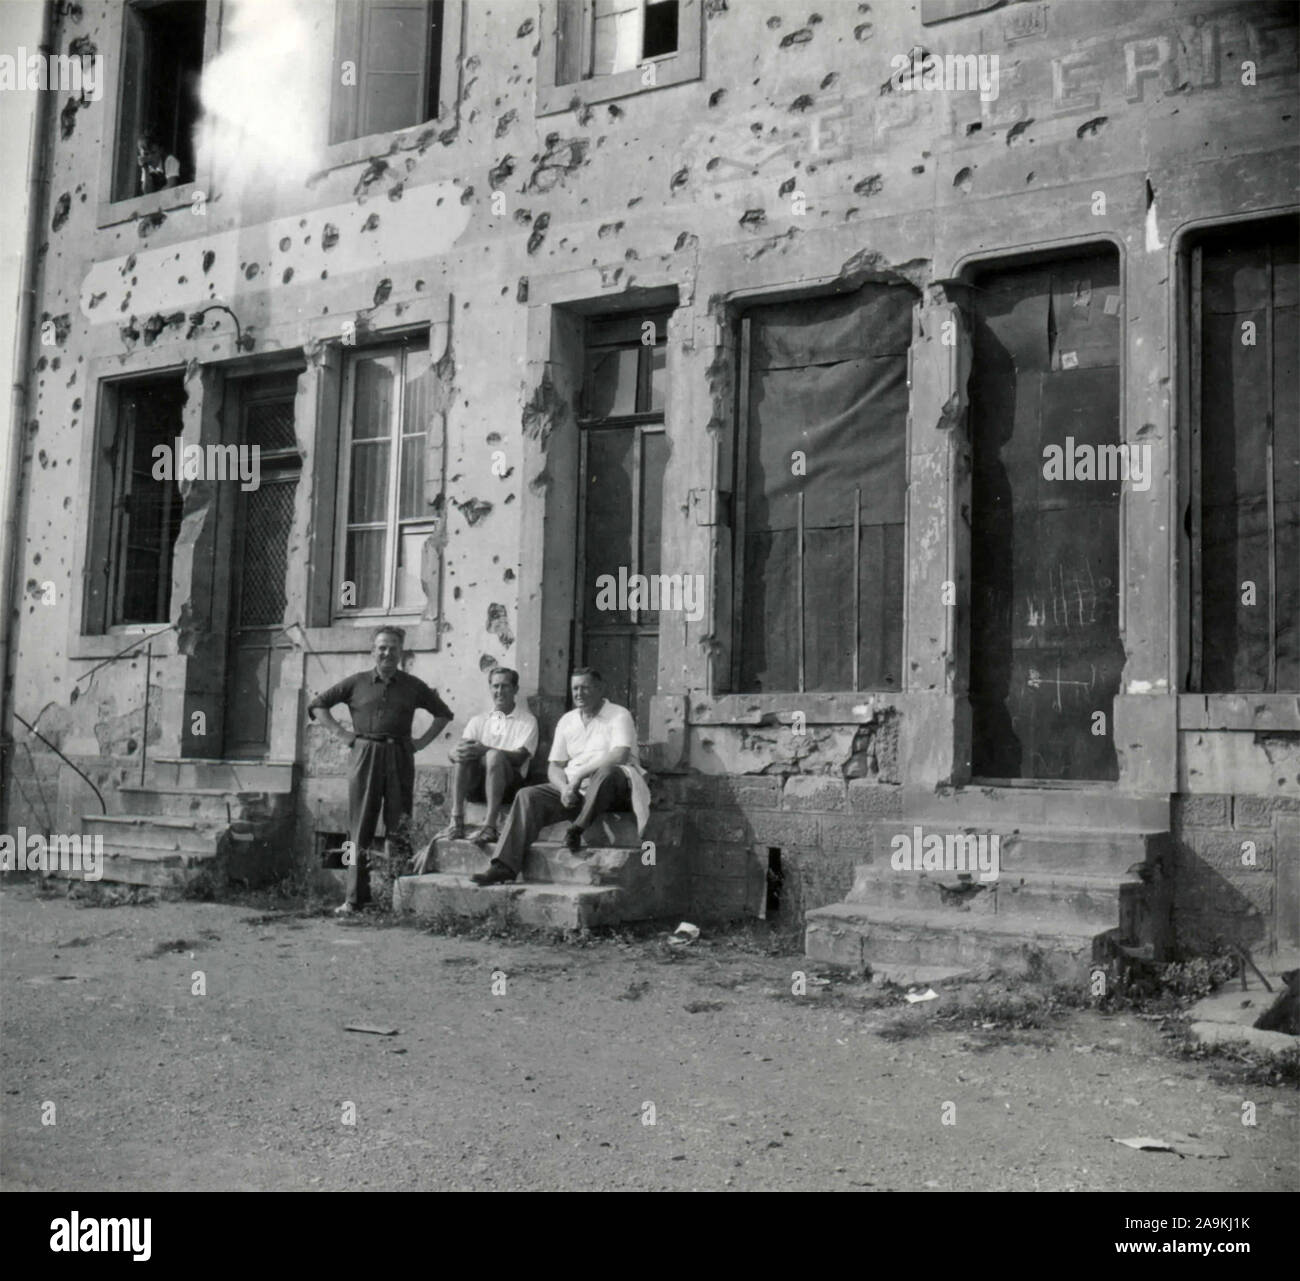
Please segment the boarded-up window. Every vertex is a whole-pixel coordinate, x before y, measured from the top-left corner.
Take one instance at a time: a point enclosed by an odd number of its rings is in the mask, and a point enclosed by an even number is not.
[[[660,612],[698,605],[695,576],[686,584],[679,566],[664,566],[661,554],[663,484],[669,449],[664,427],[667,313],[588,320],[580,427],[581,529],[579,552],[580,608],[579,662],[601,671],[609,699],[631,709],[643,733],[649,724],[649,701],[657,688]]]
[[[331,107],[330,143],[402,129],[437,117],[438,109],[443,13],[441,0],[338,0],[335,51],[336,70]]]
[[[107,388],[95,458],[94,505],[86,566],[85,629],[88,634],[102,633],[110,626],[169,622],[174,548],[181,525],[182,502],[176,479],[175,441],[181,436],[185,395],[179,376]]]
[[[1036,265],[995,270],[977,276],[971,399],[973,462],[971,501],[971,641],[972,769],[976,777],[994,779],[1114,780],[1119,775],[1112,730],[1113,705],[1124,663],[1118,620],[1119,506],[1122,483],[1128,477],[1136,500],[1151,498],[1151,445],[1122,445],[1119,412],[1121,316],[1118,256],[1110,249]]]
[[[733,687],[740,692],[842,691],[901,688],[903,590],[903,553],[906,475],[907,358],[915,293],[906,287],[871,284],[850,295],[754,308],[742,321],[740,426],[737,452],[736,591],[739,631],[733,651]]]
[[[112,200],[122,200],[195,180],[193,133],[200,114],[198,87],[203,65],[205,5],[188,0],[172,0],[168,3],[128,4],[123,10],[123,39],[112,187]]]
[[[1191,311],[1192,394],[1190,444],[1192,488],[1189,515],[1192,605],[1190,690],[1206,692],[1264,692],[1300,690],[1300,376],[1300,273],[1297,266],[1297,221],[1288,219],[1231,230],[1201,241],[1191,252]]]

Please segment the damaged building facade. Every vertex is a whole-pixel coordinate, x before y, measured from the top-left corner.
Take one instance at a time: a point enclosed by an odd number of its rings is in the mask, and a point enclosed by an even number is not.
[[[364,665],[377,622],[405,626],[412,671],[442,691],[460,726],[485,703],[487,670],[514,666],[548,740],[575,664],[597,665],[638,717],[675,905],[699,918],[766,916],[807,923],[810,954],[844,962],[1036,956],[1046,935],[1103,934],[1143,955],[1296,942],[1300,822],[1300,427],[1297,414],[1297,26],[1289,4],[933,1],[809,6],[730,0],[324,3],[282,6],[279,42],[256,26],[257,5],[79,0],[50,17],[53,50],[105,60],[104,95],[49,94],[33,199],[39,226],[5,712],[7,827],[100,832],[123,859],[190,815],[264,837],[257,849],[313,863],[347,830],[343,750],[305,717],[308,697]],[[418,758],[417,824],[426,832],[445,821],[447,736]],[[1001,839],[996,882],[924,857],[980,834]],[[258,483],[215,473],[216,445],[258,446]],[[170,446],[174,475],[153,475],[157,446]]]

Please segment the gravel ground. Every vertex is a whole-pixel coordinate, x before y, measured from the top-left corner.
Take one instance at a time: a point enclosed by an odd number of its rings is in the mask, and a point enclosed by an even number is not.
[[[798,956],[773,956],[740,935],[674,949],[657,937],[558,942],[437,935],[370,916],[356,923],[224,904],[184,902],[94,908],[10,879],[0,893],[0,939],[4,960],[0,1187],[10,1190],[554,1189],[1296,1191],[1300,1186],[1300,1109],[1294,1089],[1244,1083],[1207,1063],[1174,1056],[1157,1020],[1078,1009],[1026,1031],[963,1020],[935,1023],[970,987],[909,1009],[878,988],[838,980],[791,996]],[[1214,1159],[1129,1150],[1114,1137],[1191,1133],[1228,1154]],[[397,1029],[391,1037],[344,1030],[354,1023]],[[1256,1126],[1242,1124],[1243,1100],[1255,1104]],[[41,1124],[45,1103],[55,1103],[54,1124]],[[200,970],[207,994],[192,994]]]

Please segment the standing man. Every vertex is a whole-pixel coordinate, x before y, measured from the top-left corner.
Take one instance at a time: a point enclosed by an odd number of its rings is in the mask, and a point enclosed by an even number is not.
[[[351,747],[349,767],[349,819],[352,861],[348,869],[347,898],[335,911],[337,915],[350,915],[370,901],[367,855],[382,810],[387,840],[410,848],[409,828],[414,793],[414,754],[438,736],[454,716],[433,688],[398,667],[405,641],[404,629],[384,626],[374,632],[372,654],[374,668],[349,676],[311,701],[308,713]],[[412,739],[414,710],[425,709],[434,719],[419,739]],[[351,730],[336,721],[330,708],[346,703],[352,716]]]
[[[488,674],[493,710],[473,716],[464,729],[461,740],[450,756],[454,764],[451,786],[451,823],[433,839],[464,839],[465,800],[485,800],[488,810],[485,822],[470,838],[477,843],[495,845],[506,807],[520,787],[538,743],[538,723],[530,711],[517,705],[519,677],[515,670],[498,666]]]
[[[470,878],[481,886],[513,881],[521,871],[526,850],[543,827],[566,817],[570,821],[564,844],[571,852],[580,849],[582,833],[603,812],[636,808],[640,814],[648,810],[648,791],[639,762],[636,728],[629,710],[604,699],[602,676],[592,668],[578,668],[571,677],[572,710],[564,714],[557,724],[549,759],[548,784],[523,788],[515,797],[488,870]]]

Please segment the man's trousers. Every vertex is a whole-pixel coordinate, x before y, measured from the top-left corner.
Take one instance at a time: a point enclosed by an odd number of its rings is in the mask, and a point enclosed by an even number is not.
[[[367,852],[374,839],[381,812],[386,836],[395,856],[410,855],[409,825],[413,806],[414,780],[414,754],[410,738],[378,741],[358,737],[352,746],[349,767],[349,817],[353,859],[348,869],[346,902],[360,908],[370,901]]]
[[[631,802],[631,789],[626,773],[619,766],[606,766],[590,776],[585,796],[579,805],[567,807],[562,803],[560,790],[550,783],[522,788],[513,801],[493,857],[517,875],[521,872],[526,851],[543,827],[565,819],[584,831],[599,815],[612,810],[629,810]]]

